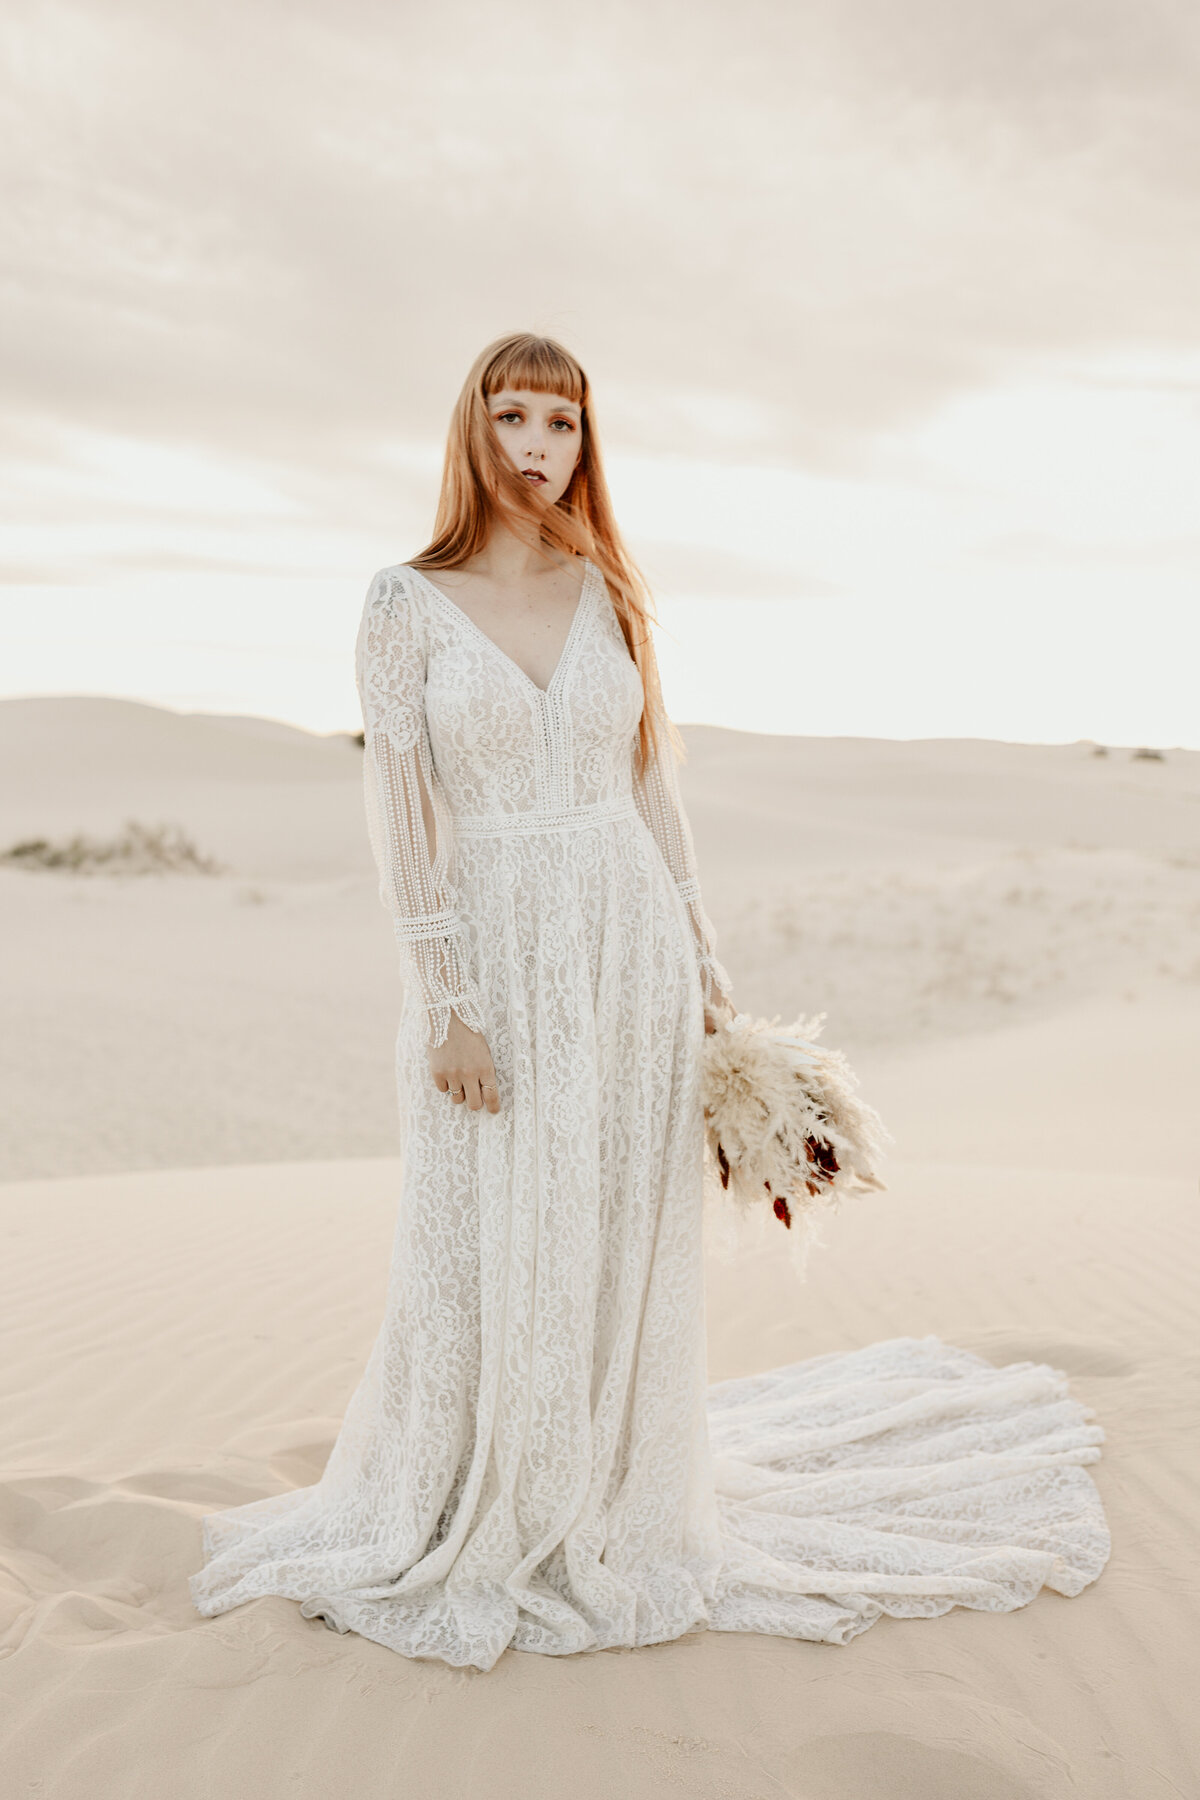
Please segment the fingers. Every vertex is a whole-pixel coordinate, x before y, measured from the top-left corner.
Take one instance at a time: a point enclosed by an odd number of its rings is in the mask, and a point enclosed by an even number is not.
[[[733,1019],[736,1010],[730,1000],[723,998],[717,1001],[705,1003],[705,1032],[710,1035],[716,1032],[721,1024]]]
[[[500,1111],[499,1091],[494,1069],[490,1064],[482,1070],[453,1069],[432,1071],[434,1083],[439,1092],[448,1095],[452,1104],[461,1105],[472,1111],[486,1110],[494,1114]]]
[[[467,1077],[464,1082],[464,1102],[471,1111],[484,1109],[494,1114],[499,1111],[499,1095],[494,1070],[489,1068],[477,1074]]]

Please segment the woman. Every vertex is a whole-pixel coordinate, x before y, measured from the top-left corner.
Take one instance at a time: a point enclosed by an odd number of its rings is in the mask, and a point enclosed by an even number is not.
[[[1054,1370],[1025,1363],[1001,1370],[935,1339],[901,1339],[706,1389],[701,1241],[702,1127],[699,1087],[704,1036],[732,1007],[700,892],[640,584],[613,522],[583,370],[556,342],[516,333],[478,357],[454,411],[434,540],[413,562],[379,570],[369,589],[358,646],[368,817],[382,884],[408,972],[397,1050],[404,1170],[385,1319],[320,1483],[208,1517],[194,1603],[209,1616],[267,1593],[406,1654],[489,1669],[507,1646],[554,1654],[667,1640],[700,1626],[845,1642],[882,1614],[937,1615],[955,1604],[1009,1611],[1048,1586],[1075,1594],[1101,1571],[1109,1543],[1089,1464],[1103,1436]]]

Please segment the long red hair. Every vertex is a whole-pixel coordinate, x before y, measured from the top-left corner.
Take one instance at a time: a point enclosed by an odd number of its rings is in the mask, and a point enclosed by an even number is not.
[[[466,377],[450,421],[433,539],[410,563],[425,572],[458,567],[486,547],[495,517],[503,516],[518,529],[526,523],[536,526],[538,543],[571,556],[590,558],[602,572],[630,654],[642,679],[644,703],[639,729],[639,770],[655,754],[661,729],[682,761],[683,740],[665,713],[650,625],[657,622],[649,585],[620,538],[604,473],[586,373],[573,355],[554,339],[517,331],[497,339],[479,354]],[[570,482],[562,497],[550,508],[540,501],[504,453],[488,412],[491,395],[506,389],[555,394],[580,406],[582,448]]]

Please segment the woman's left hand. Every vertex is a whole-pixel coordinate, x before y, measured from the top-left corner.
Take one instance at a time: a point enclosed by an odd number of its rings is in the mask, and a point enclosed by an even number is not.
[[[734,1018],[736,1010],[731,1001],[719,995],[713,1002],[705,1002],[705,1034],[714,1034],[719,1024]]]

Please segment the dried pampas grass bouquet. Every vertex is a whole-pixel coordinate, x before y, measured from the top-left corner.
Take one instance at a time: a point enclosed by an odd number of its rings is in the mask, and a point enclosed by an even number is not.
[[[845,1193],[885,1188],[876,1171],[890,1137],[877,1113],[856,1096],[857,1080],[842,1053],[816,1043],[826,1016],[801,1017],[789,1026],[739,1013],[705,1036],[702,1087],[710,1219],[715,1191],[733,1198],[742,1214],[771,1212],[789,1230],[797,1226],[797,1264],[803,1268],[819,1214],[837,1206]],[[724,1248],[735,1248],[727,1233]]]

